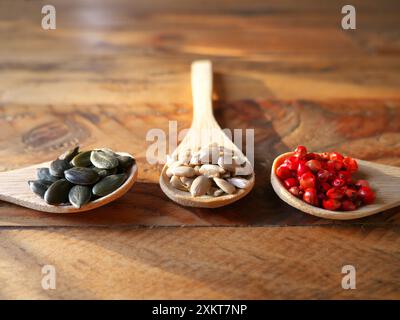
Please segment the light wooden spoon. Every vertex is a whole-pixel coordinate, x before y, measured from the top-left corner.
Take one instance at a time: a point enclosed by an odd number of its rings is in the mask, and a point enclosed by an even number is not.
[[[210,61],[206,60],[192,62],[191,70],[191,79],[193,102],[193,118],[191,127],[185,137],[173,153],[172,156],[176,156],[180,152],[188,149],[195,150],[199,148],[208,146],[213,143],[223,146],[249,162],[240,150],[227,136],[221,129],[213,116],[212,107],[212,65]],[[160,186],[164,193],[172,200],[182,205],[194,207],[214,208],[224,206],[236,201],[248,194],[254,186],[255,175],[253,173],[250,179],[250,186],[245,189],[238,189],[234,194],[215,197],[210,196],[192,197],[190,193],[178,190],[170,184],[168,176],[166,175],[167,165],[165,165],[160,176]]]
[[[271,172],[271,183],[278,196],[284,201],[290,205],[306,213],[323,218],[341,220],[347,220],[360,218],[372,215],[400,205],[400,168],[356,159],[360,170],[355,174],[358,178],[367,179],[376,194],[376,200],[374,204],[363,206],[353,211],[333,211],[327,210],[310,205],[298,198],[292,195],[283,185],[280,180],[276,175],[276,170],[279,165],[283,163],[286,158],[294,154],[290,152],[281,155],[274,160]]]
[[[127,173],[128,177],[122,186],[110,194],[88,203],[80,208],[76,208],[71,205],[59,205],[59,206],[47,204],[44,200],[30,190],[28,183],[29,180],[37,180],[37,168],[49,167],[51,162],[46,162],[23,168],[5,172],[0,172],[0,200],[16,204],[25,207],[40,211],[55,213],[76,213],[94,209],[109,203],[119,198],[127,192],[132,186],[136,180],[138,172],[136,162]],[[119,152],[117,153],[121,155],[132,156],[127,153]]]

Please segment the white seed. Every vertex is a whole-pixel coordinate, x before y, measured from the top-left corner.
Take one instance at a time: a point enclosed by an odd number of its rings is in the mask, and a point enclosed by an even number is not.
[[[210,158],[210,162],[213,164],[217,164],[220,152],[219,153],[219,148],[215,146],[213,146],[212,148],[211,146]]]
[[[229,172],[224,173],[222,176],[221,174],[221,178],[225,178],[223,179],[230,178],[231,177],[231,173]]]
[[[236,163],[234,158],[223,155],[225,156],[220,156],[218,160],[218,165],[224,169],[228,171],[234,172],[236,167],[239,165]]]
[[[184,151],[179,153],[178,158],[178,160],[182,162],[184,164],[189,164],[190,161],[192,156],[191,157],[191,152],[190,150],[186,150]]]
[[[195,196],[200,196],[205,195],[211,186],[211,182],[210,179],[204,176],[199,176],[195,178],[190,188],[190,192],[192,196],[197,197]]]
[[[245,166],[239,166],[235,168],[235,175],[241,176],[245,176],[250,175],[253,173],[253,169],[251,165],[247,160],[244,165]]]
[[[237,154],[236,152],[235,155],[232,157],[236,164],[238,165],[242,165],[246,162],[246,158],[242,156]]]
[[[227,181],[236,187],[242,189],[248,188],[250,185],[250,181],[246,179],[239,177],[231,177],[233,178],[228,178]]]
[[[172,168],[177,167],[183,165],[183,162],[178,160],[174,162],[169,166]]]
[[[178,154],[174,154],[174,156],[167,156],[167,163],[168,167],[166,172],[170,179],[171,185],[180,190],[185,190],[190,192],[194,196],[200,196],[206,194],[217,197],[226,194],[232,194],[236,192],[236,188],[242,189],[250,187],[250,181],[242,176],[248,176],[254,173],[252,166],[248,161],[240,152],[220,146],[216,143],[212,143],[207,147],[183,150]]]
[[[180,177],[180,181],[188,188],[190,188],[191,184],[192,184],[194,179],[192,178],[184,177]]]
[[[197,165],[201,164],[200,159],[200,155],[201,154],[197,153],[193,155],[192,156],[189,163],[191,165],[197,166]]]
[[[211,147],[202,148],[199,152],[199,159],[201,163],[206,164],[210,163],[213,164],[217,164],[218,159],[219,155],[219,148],[215,146],[211,146]]]
[[[218,197],[224,194],[225,192],[221,189],[217,189],[214,193],[213,195],[216,197]]]
[[[207,195],[212,196],[214,196],[214,194],[217,190],[221,190],[215,187],[210,187],[210,188],[207,193]]]
[[[173,169],[174,168],[182,165],[183,163],[179,161],[174,161],[176,162],[172,162],[168,167],[166,171],[166,174],[169,178],[172,177],[173,173],[172,171]]]
[[[211,178],[212,177],[219,177],[220,175],[225,173],[225,170],[217,165],[207,164],[205,164],[200,167],[199,172],[201,174]]]
[[[201,163],[208,163],[209,161],[209,150],[208,148],[204,148],[199,151],[199,159]]]
[[[177,166],[179,167],[175,167],[171,169],[172,174],[180,177],[184,176],[185,177],[189,177],[189,178],[194,176],[195,174],[195,172],[193,168],[192,167],[184,166]]]
[[[201,166],[197,165],[199,166],[195,166],[194,168],[195,172],[195,175],[200,175],[200,172],[199,171]]]
[[[225,193],[232,194],[234,193],[236,189],[234,185],[233,185],[227,181],[223,179],[219,178],[214,178],[214,181],[218,187],[220,187]]]
[[[170,182],[173,187],[179,190],[186,191],[188,191],[188,189],[181,181],[179,177],[174,175],[174,176],[171,177]]]
[[[167,177],[171,178],[173,175],[172,170],[169,166],[169,168],[167,168],[166,173]]]

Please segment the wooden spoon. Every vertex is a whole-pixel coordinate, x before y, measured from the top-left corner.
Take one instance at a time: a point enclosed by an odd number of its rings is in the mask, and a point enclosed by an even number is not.
[[[122,186],[110,194],[88,203],[80,208],[76,208],[71,205],[59,205],[59,206],[47,204],[44,200],[30,190],[28,183],[29,180],[37,180],[36,172],[36,168],[49,167],[51,162],[46,162],[23,168],[5,172],[0,172],[0,200],[12,203],[29,208],[40,211],[55,213],[74,213],[86,211],[94,209],[116,200],[126,193],[132,186],[136,180],[137,176],[137,166],[135,163],[127,173],[128,177]],[[117,152],[121,155],[131,156],[127,153]]]
[[[207,60],[193,62],[191,68],[191,78],[193,101],[193,118],[191,127],[185,137],[173,153],[172,156],[176,156],[180,152],[188,149],[195,150],[199,148],[208,146],[213,143],[223,146],[249,162],[249,161],[232,141],[227,136],[221,129],[213,116],[212,107],[212,66],[211,62]],[[167,165],[165,165],[160,176],[160,186],[164,193],[172,200],[182,205],[194,207],[214,208],[224,206],[236,201],[248,194],[254,186],[254,172],[250,179],[250,186],[245,189],[238,189],[234,194],[215,197],[210,196],[192,197],[189,192],[181,191],[176,189],[170,184],[168,176],[166,175]]]
[[[374,204],[363,206],[353,211],[333,211],[327,210],[310,205],[298,198],[292,195],[283,185],[280,180],[276,175],[276,170],[279,165],[283,163],[285,159],[294,154],[290,152],[281,155],[274,160],[271,173],[271,183],[278,196],[284,201],[290,205],[306,213],[323,218],[341,220],[347,220],[360,218],[372,215],[400,205],[400,168],[391,166],[374,163],[357,159],[359,170],[357,173],[357,178],[368,180],[372,188],[376,193],[376,200]]]

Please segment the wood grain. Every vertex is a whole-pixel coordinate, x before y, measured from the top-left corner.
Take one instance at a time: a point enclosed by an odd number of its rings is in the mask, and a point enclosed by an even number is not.
[[[398,207],[377,215],[350,222],[335,222],[305,215],[288,206],[275,195],[269,183],[272,160],[279,154],[289,151],[298,144],[305,144],[313,151],[335,150],[361,159],[400,167],[400,40],[398,32],[399,1],[352,0],[357,10],[357,30],[343,31],[340,25],[342,1],[284,0],[219,1],[145,0],[51,1],[57,10],[57,30],[43,31],[40,25],[41,1],[4,0],[0,4],[0,171],[6,171],[53,159],[66,149],[78,143],[84,148],[105,146],[134,154],[138,161],[140,179],[126,195],[111,205],[71,217],[42,213],[0,202],[0,298],[304,298],[399,298],[399,234],[400,212]],[[247,197],[225,208],[210,210],[181,207],[167,199],[158,186],[158,179],[162,166],[149,164],[146,158],[146,133],[153,128],[168,130],[168,120],[177,120],[179,130],[189,127],[191,119],[190,64],[195,59],[212,59],[215,72],[215,116],[222,128],[255,128],[255,160],[256,186]],[[58,273],[58,289],[50,292],[40,289],[41,266],[54,263]],[[357,269],[357,290],[342,290],[340,286],[342,264],[354,264]],[[258,226],[254,228],[223,228],[214,226]],[[165,228],[142,228],[138,226],[169,226]],[[204,228],[173,228],[182,225]]]
[[[0,231],[1,298],[82,299],[167,299],[277,299],[281,298],[298,299],[329,299],[333,298],[348,299],[399,299],[399,228],[331,227],[313,227],[306,230],[302,227],[284,227],[280,228],[201,228],[111,229],[52,228],[42,229],[9,229]],[[55,266],[57,278],[56,290],[42,290],[41,285],[41,268],[47,264]],[[343,290],[341,286],[343,265],[352,264],[356,269],[356,290]]]
[[[334,223],[309,217],[289,207],[276,196],[269,182],[270,168],[275,157],[306,141],[309,149],[315,151],[338,151],[348,155],[380,163],[400,166],[400,100],[359,100],[312,101],[248,100],[229,102],[217,102],[215,116],[222,127],[244,129],[251,127],[255,129],[255,173],[257,178],[254,190],[245,198],[227,208],[208,211],[184,208],[169,202],[166,196],[159,190],[158,179],[163,165],[154,166],[147,162],[145,151],[151,142],[145,140],[147,130],[156,127],[168,131],[168,119],[178,112],[178,130],[190,126],[191,105],[183,106],[180,113],[175,105],[157,105],[158,110],[162,110],[162,115],[155,117],[151,110],[155,105],[138,107],[122,105],[117,108],[111,106],[86,106],[84,116],[78,106],[64,105],[37,108],[16,106],[3,108],[3,115],[0,128],[7,128],[6,135],[13,136],[12,140],[0,139],[0,167],[10,169],[16,166],[24,166],[34,161],[52,159],[71,146],[70,137],[80,131],[75,129],[79,127],[89,135],[80,143],[84,149],[108,146],[115,150],[126,150],[137,158],[139,170],[139,182],[125,197],[105,208],[96,209],[86,216],[78,216],[71,219],[65,216],[51,217],[45,214],[38,219],[36,213],[4,203],[0,205],[0,225],[11,225],[23,223],[27,225],[44,225],[48,223],[60,225],[102,225],[106,224],[117,225],[233,225],[284,225]],[[367,218],[356,223],[399,223],[400,216],[397,208],[376,217]],[[55,130],[36,131],[45,123],[57,122],[63,127],[62,118],[75,124],[58,135]],[[310,138],[309,128],[319,127],[317,138]],[[42,144],[27,144],[37,140],[47,142]]]

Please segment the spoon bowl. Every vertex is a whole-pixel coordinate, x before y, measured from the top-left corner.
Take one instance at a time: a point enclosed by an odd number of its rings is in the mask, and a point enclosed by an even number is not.
[[[132,186],[136,180],[138,171],[136,163],[126,172],[128,176],[125,182],[115,191],[105,196],[90,202],[80,208],[76,208],[71,205],[52,205],[48,204],[41,198],[30,190],[28,183],[29,180],[37,180],[36,173],[36,168],[49,167],[51,162],[51,161],[31,166],[10,171],[4,172],[0,172],[0,200],[12,203],[39,211],[54,213],[76,213],[91,210],[107,204],[123,196]],[[117,152],[119,155],[132,156],[127,153]]]
[[[356,159],[359,169],[355,177],[368,180],[372,188],[376,194],[376,198],[375,203],[368,205],[364,205],[357,209],[352,211],[333,211],[313,206],[294,196],[285,188],[280,179],[276,175],[276,169],[283,163],[285,159],[293,155],[293,151],[281,155],[276,158],[273,163],[271,173],[271,183],[276,194],[285,202],[303,212],[322,218],[340,220],[347,220],[360,218],[372,215],[400,205],[399,184],[400,186],[400,168]]]
[[[193,197],[187,192],[176,189],[169,183],[169,179],[166,173],[167,168],[164,167],[161,174],[160,179],[160,184],[161,188],[166,195],[172,200],[184,206],[196,207],[207,208],[215,208],[227,205],[232,203],[244,197],[250,192],[254,185],[254,173],[250,179],[251,187],[244,189],[237,189],[236,194],[229,194],[216,197],[209,196]]]
[[[193,118],[191,127],[182,141],[171,155],[173,157],[188,149],[195,150],[208,146],[213,143],[223,147],[250,164],[249,160],[245,157],[239,148],[228,137],[215,120],[212,110],[212,66],[210,61],[206,60],[192,62],[191,79],[193,99]],[[239,200],[250,192],[254,185],[255,177],[254,170],[249,180],[249,187],[245,189],[239,189],[233,194],[216,197],[209,196],[193,197],[190,193],[176,189],[170,184],[169,179],[166,173],[169,166],[165,165],[160,176],[160,186],[164,193],[172,200],[182,205],[194,207],[214,208],[224,206]]]

